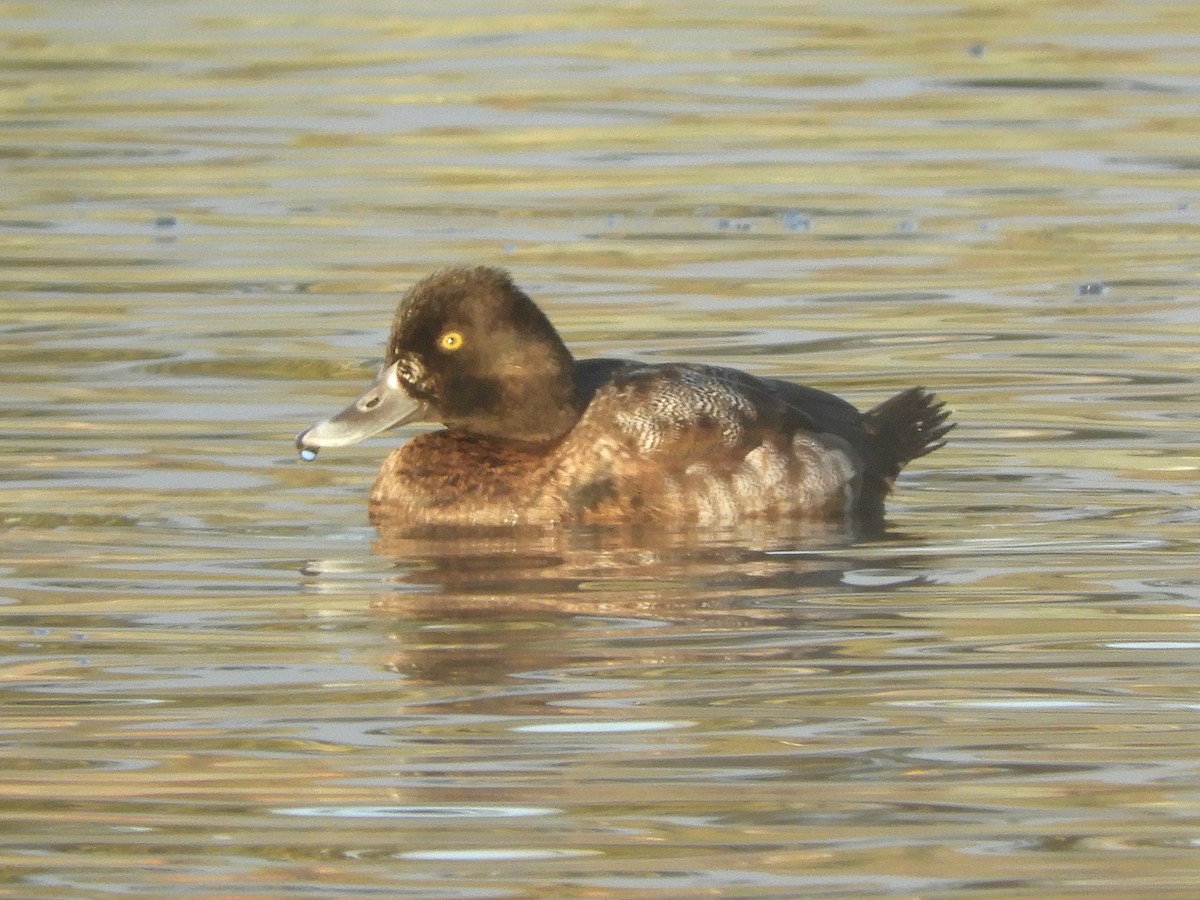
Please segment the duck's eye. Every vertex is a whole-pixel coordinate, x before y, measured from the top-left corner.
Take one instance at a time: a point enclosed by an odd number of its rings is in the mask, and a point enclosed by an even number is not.
[[[438,346],[442,349],[448,351],[456,351],[463,345],[464,339],[461,333],[456,331],[450,331],[443,334],[438,341]]]

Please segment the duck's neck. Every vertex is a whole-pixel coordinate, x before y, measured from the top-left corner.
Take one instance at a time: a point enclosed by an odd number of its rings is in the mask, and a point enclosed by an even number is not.
[[[458,380],[450,394],[464,403],[462,409],[446,408],[443,421],[447,426],[494,439],[531,443],[545,443],[559,439],[571,429],[579,419],[582,410],[578,403],[574,361],[565,347],[560,344],[547,346],[538,354],[517,353],[486,375],[469,375]]]
[[[516,379],[505,385],[506,396],[504,406],[507,410],[503,424],[502,436],[514,440],[542,443],[557,440],[567,433],[578,421],[580,412],[574,403],[576,392],[571,366],[554,379]]]

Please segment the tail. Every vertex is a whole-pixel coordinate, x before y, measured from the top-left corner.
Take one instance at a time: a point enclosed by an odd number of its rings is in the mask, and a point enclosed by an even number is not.
[[[944,447],[946,434],[954,427],[954,423],[948,421],[949,413],[944,404],[931,393],[920,387],[914,387],[889,398],[866,413],[864,424],[868,433],[872,434],[875,456],[873,469],[884,481],[884,490],[890,489],[891,483],[908,462]]]

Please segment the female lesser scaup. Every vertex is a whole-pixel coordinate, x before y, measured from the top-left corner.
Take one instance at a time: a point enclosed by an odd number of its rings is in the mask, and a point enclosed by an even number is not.
[[[303,457],[312,460],[319,448],[350,445],[389,428],[414,421],[441,421],[447,428],[411,440],[389,454],[369,495],[372,521],[408,527],[647,522],[712,526],[748,519],[826,519],[844,516],[877,516],[897,474],[907,462],[941,447],[951,426],[941,402],[921,388],[910,388],[863,414],[839,398],[816,389],[720,367],[688,364],[649,364],[613,359],[574,360],[548,319],[503,270],[483,267],[442,269],[413,286],[399,304],[381,373],[363,395],[345,410],[299,434],[295,441]]]

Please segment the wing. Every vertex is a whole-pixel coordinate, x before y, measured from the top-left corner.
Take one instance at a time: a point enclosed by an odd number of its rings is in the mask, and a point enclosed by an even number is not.
[[[597,387],[579,422],[562,445],[551,477],[570,514],[591,521],[627,521],[631,515],[724,524],[755,515],[799,515],[818,517],[842,511],[853,501],[858,465],[848,441],[828,430],[834,425],[851,432],[858,412],[824,393],[755,377],[733,369],[701,365],[625,363],[612,370],[607,382]]]
[[[860,449],[868,438],[862,413],[846,401],[818,389],[774,379],[762,379],[731,368],[689,364],[654,365],[628,363],[607,373],[609,382],[596,392],[593,412],[610,415],[620,432],[628,436],[642,453],[665,455],[685,466],[692,461],[710,461],[721,457],[740,456],[766,441],[782,441],[799,432],[835,436]]]
[[[664,365],[633,365],[617,372],[604,390],[598,394],[591,410],[610,415],[618,432],[625,436],[642,456],[664,456],[672,468],[698,460],[710,461],[743,455],[759,443],[764,429],[778,423],[778,405],[767,383],[735,370],[700,365],[668,364]]]

